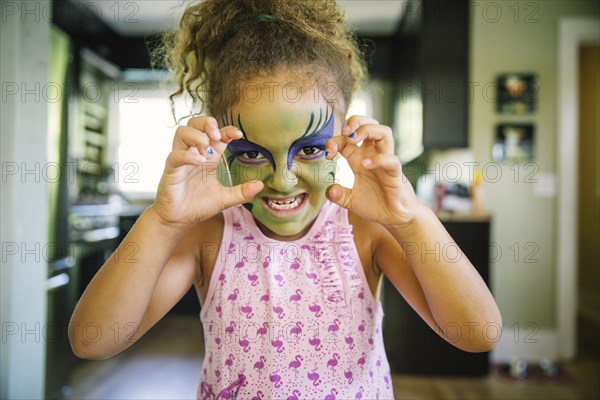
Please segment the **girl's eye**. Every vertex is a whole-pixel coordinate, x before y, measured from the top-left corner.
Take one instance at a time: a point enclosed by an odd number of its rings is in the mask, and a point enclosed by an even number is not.
[[[238,157],[243,159],[254,160],[259,160],[265,158],[259,151],[250,151],[248,152],[244,152],[239,154]]]
[[[301,148],[298,152],[298,155],[305,157],[316,156],[323,152],[323,149],[313,146],[307,146],[309,147],[305,147]]]

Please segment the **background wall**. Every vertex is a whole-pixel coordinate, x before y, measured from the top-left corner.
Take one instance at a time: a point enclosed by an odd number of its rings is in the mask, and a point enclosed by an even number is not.
[[[45,285],[48,266],[42,251],[48,243],[48,189],[41,172],[47,160],[47,103],[43,89],[48,83],[48,55],[50,31],[50,21],[41,10],[48,10],[51,2],[47,0],[26,5],[22,2],[3,3],[14,13],[10,17],[8,8],[2,8],[0,68],[0,81],[2,85],[2,93],[0,119],[1,141],[2,188],[0,193],[2,262],[1,273],[1,320],[2,326],[1,355],[0,398],[19,399],[34,399],[43,398],[44,392],[46,313],[46,290]]]
[[[561,243],[555,243],[556,227],[556,189],[554,178],[557,171],[556,143],[557,139],[557,63],[558,21],[560,17],[599,15],[599,3],[595,1],[538,1],[520,2],[498,1],[479,1],[471,3],[470,79],[473,89],[469,107],[469,142],[477,160],[484,168],[486,207],[494,214],[491,276],[494,292],[503,315],[504,333],[495,355],[505,357],[521,344],[525,344],[534,354],[544,354],[557,348],[555,341],[556,277],[555,248]],[[539,84],[537,111],[533,115],[517,116],[500,115],[495,112],[495,80],[497,75],[506,72],[536,73]],[[493,163],[491,156],[496,124],[501,122],[526,122],[535,124],[534,164],[521,163]]]

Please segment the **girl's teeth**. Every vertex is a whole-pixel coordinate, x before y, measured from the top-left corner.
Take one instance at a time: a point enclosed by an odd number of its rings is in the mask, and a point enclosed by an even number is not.
[[[297,208],[300,204],[302,199],[302,195],[299,195],[292,198],[282,199],[281,200],[267,199],[267,203],[269,207],[275,210],[288,210]]]

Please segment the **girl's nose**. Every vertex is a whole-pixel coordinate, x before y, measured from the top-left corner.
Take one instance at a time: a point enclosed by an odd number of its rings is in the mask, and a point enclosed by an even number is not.
[[[298,175],[300,172],[299,170],[300,166],[294,163],[293,163],[289,169],[287,163],[278,163],[276,170],[272,172],[266,184],[271,188],[279,192],[284,193],[289,193],[293,191],[294,187],[298,185]]]

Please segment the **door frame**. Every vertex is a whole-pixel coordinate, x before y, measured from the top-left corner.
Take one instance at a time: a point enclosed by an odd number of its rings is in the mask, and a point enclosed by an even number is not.
[[[557,141],[558,191],[556,245],[556,287],[557,293],[556,316],[556,324],[558,332],[557,351],[560,358],[567,359],[574,358],[576,351],[577,319],[577,270],[578,256],[577,252],[578,232],[578,164],[572,161],[578,159],[579,127],[579,46],[583,44],[600,42],[600,18],[580,17],[559,18],[559,29],[557,85],[557,124],[558,128]]]

